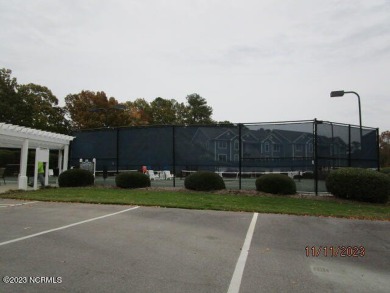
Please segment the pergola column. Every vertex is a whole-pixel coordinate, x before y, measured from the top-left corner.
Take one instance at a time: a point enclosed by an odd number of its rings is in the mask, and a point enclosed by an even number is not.
[[[29,145],[29,140],[27,139],[26,138],[23,142],[22,148],[21,151],[20,164],[20,168],[18,182],[18,188],[20,189],[27,190],[28,179],[27,174],[28,153]]]
[[[62,173],[62,167],[63,159],[63,155],[62,150],[59,150],[58,153],[58,170],[59,168],[58,172],[59,171],[58,175]]]

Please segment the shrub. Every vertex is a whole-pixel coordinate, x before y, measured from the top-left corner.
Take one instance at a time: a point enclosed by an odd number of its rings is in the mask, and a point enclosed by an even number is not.
[[[390,177],[379,172],[371,170],[358,168],[343,168],[331,172],[326,181],[327,190],[337,197],[342,198],[355,200],[376,203],[387,203],[390,195]]]
[[[139,188],[150,187],[151,185],[150,178],[145,174],[138,172],[125,172],[123,173],[119,173],[115,178],[116,186],[122,188]]]
[[[275,194],[295,194],[296,192],[296,185],[293,179],[285,175],[279,174],[268,174],[260,176],[257,180],[256,178],[256,190],[259,191]]]
[[[381,168],[380,171],[380,172],[385,174],[390,175],[390,167],[383,167],[385,168]]]
[[[78,187],[89,186],[94,185],[94,177],[92,173],[90,171],[81,169],[71,169],[66,171],[65,171],[59,175],[58,179],[58,183],[60,187]]]
[[[192,174],[191,174],[185,178],[184,184],[186,189],[194,190],[199,191],[206,191],[217,190],[226,189],[224,181],[221,176],[213,172],[207,171],[200,171]]]

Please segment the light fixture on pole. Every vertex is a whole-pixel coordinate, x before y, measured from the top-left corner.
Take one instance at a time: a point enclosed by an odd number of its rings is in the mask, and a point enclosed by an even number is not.
[[[351,93],[356,95],[358,99],[359,112],[359,116],[360,134],[360,142],[362,145],[362,123],[361,110],[361,106],[360,97],[357,92],[351,91],[347,91],[341,90],[339,91],[333,91],[330,93],[330,97],[341,97],[345,95],[343,94],[347,94]]]

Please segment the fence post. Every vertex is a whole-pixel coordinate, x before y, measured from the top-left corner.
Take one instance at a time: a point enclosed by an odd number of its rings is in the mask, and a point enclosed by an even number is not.
[[[348,167],[351,167],[351,125],[348,125]]]
[[[332,137],[331,148],[331,158],[332,162],[331,166],[333,170],[335,167],[335,157],[334,140],[334,129],[333,122],[330,122],[331,128]]]
[[[238,125],[239,143],[239,190],[241,190],[242,186],[241,176],[242,170],[242,125],[240,122]]]
[[[176,168],[175,151],[175,125],[172,125],[172,159],[173,175],[173,187],[176,187]]]
[[[376,143],[377,147],[377,170],[380,171],[380,144],[379,146],[380,142],[380,138],[379,129],[378,127],[376,130],[377,135],[377,139]]]
[[[117,127],[116,130],[116,174],[119,174],[119,127]]]
[[[315,194],[318,195],[318,145],[317,126],[317,120],[315,117],[314,122],[314,177],[315,183],[314,181]]]

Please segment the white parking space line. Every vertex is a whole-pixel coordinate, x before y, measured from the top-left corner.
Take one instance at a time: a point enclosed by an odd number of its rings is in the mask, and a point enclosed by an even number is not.
[[[40,201],[34,201],[32,202],[21,203],[13,204],[0,204],[0,208],[13,207],[17,206],[21,206],[31,204],[37,203]]]
[[[250,247],[251,241],[253,236],[256,223],[258,215],[258,213],[254,213],[253,217],[247,232],[243,247],[242,247],[240,255],[236,264],[236,266],[229,286],[228,293],[238,293],[240,289],[241,282],[246,262]]]
[[[97,217],[82,221],[52,229],[33,234],[15,239],[3,242],[0,243],[0,246],[6,245],[12,243],[20,241],[39,236],[45,234],[65,229],[79,225],[97,220],[112,216],[139,208],[139,206],[135,206],[137,207],[134,207],[117,212]]]

